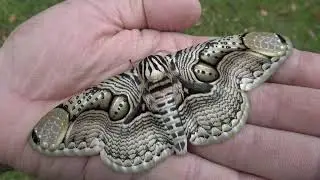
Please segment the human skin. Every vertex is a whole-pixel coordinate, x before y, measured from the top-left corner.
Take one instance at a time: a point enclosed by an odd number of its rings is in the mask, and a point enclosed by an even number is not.
[[[102,163],[99,156],[91,157],[46,157],[31,149],[27,141],[30,131],[43,115],[71,95],[106,78],[127,70],[131,65],[130,60],[135,61],[148,55],[159,52],[172,52],[203,41],[208,38],[185,35],[179,32],[195,23],[200,15],[201,9],[198,0],[99,0],[69,0],[57,5],[43,12],[27,21],[11,34],[0,50],[0,164],[7,164],[19,170],[32,174],[41,179],[88,179],[92,180],[109,179],[175,179],[245,179],[291,179],[320,179],[320,110],[320,54],[295,50],[292,55],[275,74],[271,80],[249,93],[252,107],[247,125],[233,138],[221,144],[206,146],[189,146],[189,153],[184,156],[171,156],[150,171],[133,175],[115,173]]]

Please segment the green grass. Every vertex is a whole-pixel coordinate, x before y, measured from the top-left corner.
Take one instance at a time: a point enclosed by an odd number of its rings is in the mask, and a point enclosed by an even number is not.
[[[273,31],[287,36],[291,38],[296,48],[309,51],[320,52],[320,0],[267,0],[263,1],[253,0],[202,0],[203,13],[200,21],[192,28],[186,31],[186,33],[197,35],[219,36],[237,33],[241,33],[245,31]],[[62,0],[0,0],[0,46],[12,30],[19,24],[35,14]],[[25,180],[30,178],[18,172],[8,172],[0,175],[0,180]]]
[[[26,20],[40,11],[45,9],[52,5],[56,4],[56,3],[62,1],[60,0],[0,0],[0,45],[2,44],[5,39],[14,28],[22,22]]]
[[[185,32],[196,35],[225,35],[237,33],[241,33],[245,31],[272,31],[280,33],[290,37],[296,48],[311,51],[320,52],[320,0],[266,0],[262,1],[252,0],[202,0],[203,13],[200,22]],[[19,24],[40,11],[62,0],[0,0],[0,45],[12,30]]]
[[[200,22],[196,26],[186,32],[198,35],[224,35],[244,32],[245,31],[270,31],[279,33],[290,37],[297,49],[320,52],[320,0],[267,0],[263,1],[251,0],[202,0],[203,14]]]
[[[28,176],[23,173],[16,171],[8,171],[10,172],[6,172],[0,175],[0,180],[33,180],[35,179],[30,176]]]

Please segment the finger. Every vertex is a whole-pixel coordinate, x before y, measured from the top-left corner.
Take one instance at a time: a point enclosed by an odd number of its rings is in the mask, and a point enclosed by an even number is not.
[[[195,155],[189,153],[183,156],[171,156],[148,171],[145,171],[137,173],[120,173],[112,170],[104,164],[102,162],[99,156],[89,157],[91,158],[83,157],[48,157],[40,155],[32,150],[30,147],[26,147],[26,148],[19,160],[15,162],[14,166],[19,169],[21,169],[36,176],[41,179],[62,179],[60,180],[69,179],[84,179],[99,180],[110,179],[127,180],[131,179],[140,180],[150,179],[157,180],[168,179],[166,180],[189,179],[209,180],[222,179],[256,180],[262,180],[262,178],[248,174],[239,172],[234,170],[211,162]],[[64,164],[70,164],[67,166]]]
[[[129,180],[131,176],[130,174],[116,173],[108,168],[104,165],[102,163],[99,156],[87,157],[50,157],[41,155],[35,152],[30,148],[26,146],[25,150],[19,160],[14,163],[14,167],[18,170],[21,170],[40,179],[53,180],[58,179],[62,180],[77,179],[86,179],[95,180],[104,179],[108,179]]]
[[[5,136],[1,136],[0,141],[1,154],[0,159],[1,163],[6,163],[16,168],[32,174],[38,174],[39,178],[48,179],[81,179],[84,175],[86,179],[104,179],[107,177],[113,177],[109,179],[130,179],[132,175],[126,175],[115,173],[106,167],[101,161],[99,156],[93,157],[88,160],[86,157],[50,157],[44,156],[32,150],[25,140],[28,136],[29,132],[33,125],[32,121],[39,119],[42,115],[38,113],[40,106],[43,112],[48,111],[48,104],[52,102],[41,102],[33,103],[21,101],[21,100],[14,97],[7,97],[3,100],[11,101],[13,106],[21,112],[17,113],[13,113],[9,116],[4,116],[3,119],[20,119],[22,116],[26,121],[13,121],[8,124],[3,124],[6,121],[0,121],[3,122],[1,127],[5,127],[3,134],[15,134],[11,139],[9,144],[5,141],[9,140]],[[214,179],[211,177],[215,177],[218,179],[225,179],[222,177],[230,177],[227,179],[260,179],[257,177],[235,171],[209,162],[201,158],[194,157],[190,154],[185,156],[175,157],[171,157],[158,165],[149,173],[136,177],[136,179],[176,179],[176,177],[192,177],[190,179],[194,179],[193,177],[201,177],[201,179]],[[9,105],[7,108],[0,109],[5,111],[11,108]],[[70,164],[66,168],[65,164]],[[5,115],[7,113],[1,113]]]
[[[267,127],[306,134],[320,137],[320,120],[319,122],[320,113],[319,109],[320,105],[320,90],[302,87],[266,83],[260,87],[255,89],[249,93],[251,102],[251,108],[249,120],[248,122],[255,125]]]
[[[320,142],[318,138],[313,137],[290,132],[265,128],[252,125],[246,125],[244,129],[236,136],[232,139],[223,143],[209,146],[191,146],[190,151],[204,158],[227,167],[252,174],[269,179],[295,180],[308,179],[319,179],[320,177],[319,169],[320,155]]]
[[[149,1],[151,0],[142,0],[144,4],[144,13],[148,28],[156,29],[162,31],[181,31],[185,29],[190,27],[197,22],[200,17],[201,13],[201,6],[199,0],[174,0],[176,1],[169,0],[165,0],[159,1],[155,0]],[[128,14],[128,19],[133,15]],[[133,28],[142,28],[140,27],[133,26]],[[131,1],[136,2],[135,0]]]
[[[228,179],[251,180],[261,180],[263,179],[253,175],[240,172],[234,170],[211,162],[195,155],[189,153],[183,156],[171,156],[148,171],[144,171],[139,173],[120,173],[112,170],[102,163],[99,156],[89,157],[91,158],[83,157],[51,157],[43,156],[35,152],[29,147],[27,146],[21,156],[15,161],[13,165],[15,168],[20,169],[41,179],[62,179],[60,180],[69,179],[86,179],[97,180],[110,179],[127,180],[131,179],[140,180],[150,179],[157,180],[168,179],[166,180],[188,179],[211,180]],[[64,165],[68,163],[68,167]]]
[[[0,90],[0,98],[4,103],[0,103],[0,114],[2,114],[0,121],[0,125],[1,129],[0,134],[0,162],[15,167],[14,164],[16,161],[20,161],[20,155],[24,152],[24,147],[29,146],[28,142],[28,138],[31,130],[38,120],[56,104],[56,102],[46,102],[40,101],[35,103],[27,100],[23,97],[18,96],[11,92],[5,92]]]
[[[201,8],[199,0],[177,0],[173,1],[169,0],[164,0],[160,1],[154,0],[123,0],[113,1],[111,0],[93,1],[84,0],[79,2],[73,2],[81,4],[88,2],[95,7],[102,12],[105,18],[110,19],[115,23],[121,26],[125,29],[154,29],[162,31],[181,31],[193,25],[199,19],[201,12]]]
[[[318,77],[320,77],[320,54],[315,53],[296,50],[294,50],[293,53],[288,60],[285,61],[285,62],[274,75],[271,80],[271,82],[281,83],[283,84],[299,86],[314,88],[316,88],[320,89],[320,81]]]
[[[240,173],[231,169],[210,162],[197,156],[190,154],[186,154],[188,155],[177,157],[179,156],[174,156],[170,157],[149,171],[143,172],[136,174],[120,174],[112,171],[106,167],[101,163],[91,161],[92,163],[89,161],[85,169],[85,179],[101,180],[106,178],[111,179],[128,179],[143,180],[147,179],[160,180],[167,179],[165,180],[190,179],[208,180],[223,179],[235,179],[250,180],[248,179],[262,180],[255,176],[249,175],[244,173]]]

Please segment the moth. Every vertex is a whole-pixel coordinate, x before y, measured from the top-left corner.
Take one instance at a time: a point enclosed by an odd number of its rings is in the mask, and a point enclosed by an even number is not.
[[[125,172],[138,172],[150,169],[173,154],[180,155],[186,154],[188,143],[192,145],[205,145],[222,142],[234,136],[244,125],[248,117],[250,106],[247,92],[265,82],[280,66],[290,55],[293,48],[289,39],[276,33],[266,32],[250,32],[241,34],[213,38],[203,43],[166,55],[151,55],[142,59],[131,69],[118,75],[106,79],[102,82],[72,96],[66,101],[57,106],[40,119],[30,134],[29,141],[32,148],[43,154],[51,156],[90,156],[99,155],[104,164],[116,171]]]

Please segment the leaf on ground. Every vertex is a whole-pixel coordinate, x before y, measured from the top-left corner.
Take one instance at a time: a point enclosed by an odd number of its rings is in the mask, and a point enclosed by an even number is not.
[[[8,19],[10,23],[12,23],[16,22],[17,18],[18,17],[14,14],[12,14],[8,17],[10,18]]]

